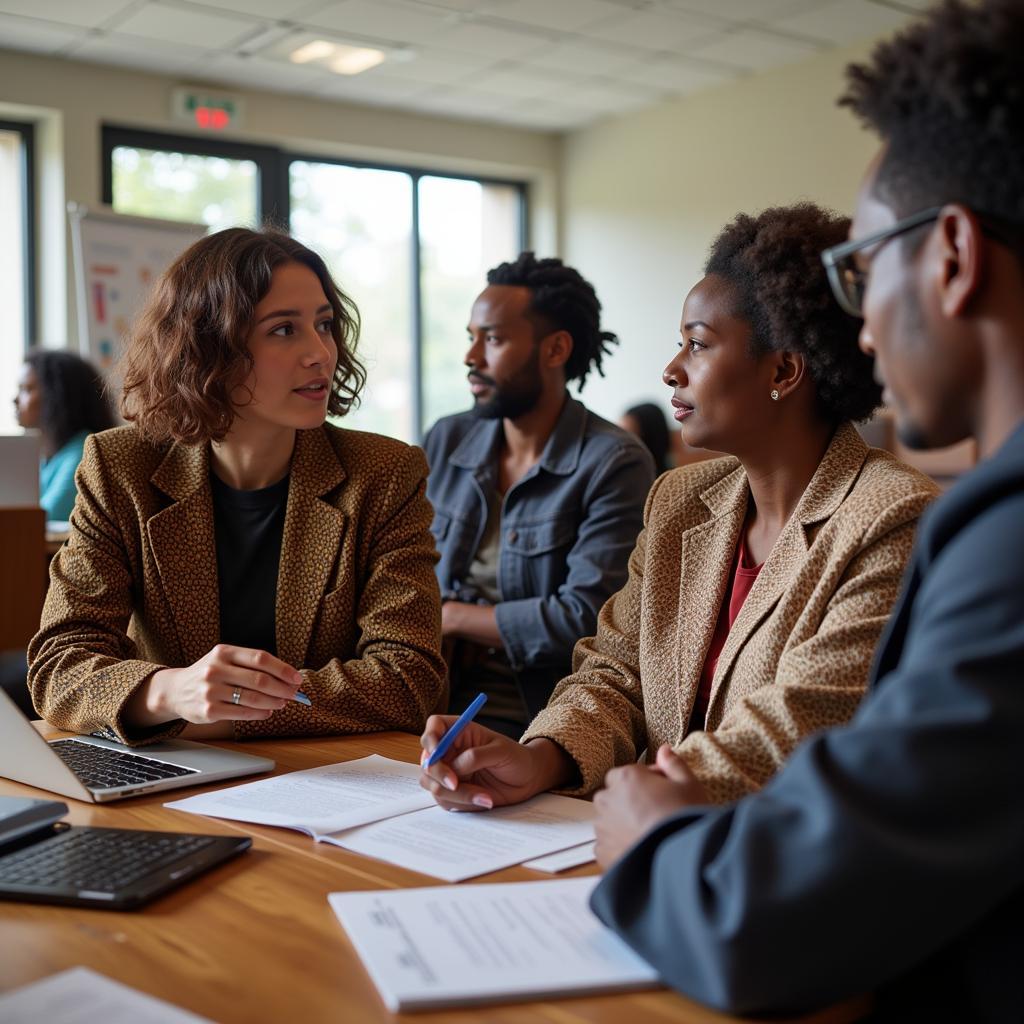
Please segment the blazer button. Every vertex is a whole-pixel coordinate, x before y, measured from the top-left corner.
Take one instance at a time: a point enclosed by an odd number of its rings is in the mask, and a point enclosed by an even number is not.
[[[507,541],[510,543],[515,543],[518,538],[518,534],[516,530],[512,529],[507,532]]]

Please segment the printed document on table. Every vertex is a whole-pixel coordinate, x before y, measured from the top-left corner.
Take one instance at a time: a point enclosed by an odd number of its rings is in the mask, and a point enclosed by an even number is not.
[[[545,793],[524,803],[483,812],[448,812],[436,806],[327,837],[327,841],[358,853],[452,882],[495,871],[536,857],[593,840],[593,805],[585,801]]]
[[[552,873],[556,873],[595,861],[595,842],[589,842],[582,845],[523,862],[522,866],[534,870]]]
[[[75,967],[0,996],[0,1020],[7,1024],[118,1024],[211,1024],[208,1020],[126,986],[84,967]]]
[[[433,797],[419,786],[420,766],[371,754],[361,759],[305,770],[169,802],[164,806],[201,815],[296,829],[322,840],[326,834],[414,811],[434,805]]]
[[[589,894],[600,879],[594,877],[565,880],[329,894],[329,900],[389,1010],[393,1012],[656,987],[659,983],[657,973],[601,922],[588,908]]]

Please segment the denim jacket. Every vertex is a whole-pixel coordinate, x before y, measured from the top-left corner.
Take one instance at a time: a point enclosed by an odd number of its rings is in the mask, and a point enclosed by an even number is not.
[[[504,499],[498,586],[503,599],[496,607],[496,623],[531,717],[544,707],[556,682],[570,672],[572,650],[578,638],[593,635],[600,606],[626,581],[628,559],[641,528],[644,502],[654,477],[653,460],[641,441],[589,411],[569,396],[538,463],[508,491]],[[433,426],[423,442],[430,468],[427,494],[436,511],[431,528],[441,557],[436,570],[443,597],[456,600],[486,527],[489,494],[497,485],[498,454],[502,436],[502,421],[480,419],[471,412],[445,417]]]

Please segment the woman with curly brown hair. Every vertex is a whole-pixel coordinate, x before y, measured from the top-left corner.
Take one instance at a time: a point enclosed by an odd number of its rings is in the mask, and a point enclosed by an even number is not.
[[[326,414],[343,415],[355,402],[366,375],[355,354],[359,315],[316,254],[283,233],[234,228],[209,236],[192,245],[165,273],[133,331],[125,356],[122,410],[130,425],[93,436],[86,444],[69,542],[54,559],[41,628],[28,650],[35,707],[60,728],[136,743],[174,736],[309,735],[394,729],[417,730],[443,697],[439,602],[422,452],[398,441],[325,424]]]
[[[471,809],[512,803],[552,787],[580,795],[598,790],[608,770],[644,759],[666,776],[664,798],[676,805],[725,802],[762,787],[806,734],[850,719],[866,688],[872,654],[895,599],[919,514],[937,490],[928,478],[864,443],[850,422],[870,417],[881,398],[871,362],[857,347],[859,324],[836,307],[818,254],[846,237],[849,222],[809,203],[736,218],[715,240],[703,276],[683,305],[679,351],[663,374],[686,444],[730,454],[661,475],[647,498],[644,529],[631,556],[628,581],[599,614],[597,634],[576,644],[573,669],[516,745],[475,725],[464,730],[445,759],[421,777],[443,806]],[[609,860],[634,838],[627,825],[602,833],[599,820],[599,858]],[[422,745],[433,750],[449,719],[438,715],[428,721]]]

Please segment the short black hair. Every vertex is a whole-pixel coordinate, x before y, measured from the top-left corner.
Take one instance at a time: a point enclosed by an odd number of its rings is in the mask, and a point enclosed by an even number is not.
[[[1024,227],[1024,4],[1019,0],[946,0],[899,33],[876,46],[869,61],[847,67],[847,90],[838,103],[851,108],[868,127],[876,131],[888,144],[876,178],[875,193],[901,216],[953,201]]]
[[[82,431],[93,433],[108,429],[117,425],[103,379],[93,365],[75,354],[65,351],[35,349],[26,355],[25,362],[36,375],[41,398],[40,429],[55,452],[59,450],[74,436]]]
[[[741,214],[723,229],[712,245],[704,273],[722,276],[734,286],[739,302],[738,314],[752,326],[752,351],[756,356],[770,350],[799,352],[805,359],[814,384],[819,412],[828,423],[868,419],[881,402],[881,388],[873,377],[873,360],[861,351],[857,342],[862,321],[846,314],[834,301],[820,256],[822,250],[847,239],[850,220],[806,201],[792,206],[768,208],[756,216]]]
[[[513,262],[504,262],[487,273],[487,284],[528,288],[532,293],[529,314],[543,334],[564,330],[571,335],[573,343],[572,352],[565,366],[566,381],[578,380],[582,388],[591,369],[595,369],[603,377],[602,360],[620,340],[615,333],[601,330],[600,323],[601,304],[592,285],[575,270],[556,258],[537,259],[533,251],[523,251]]]

